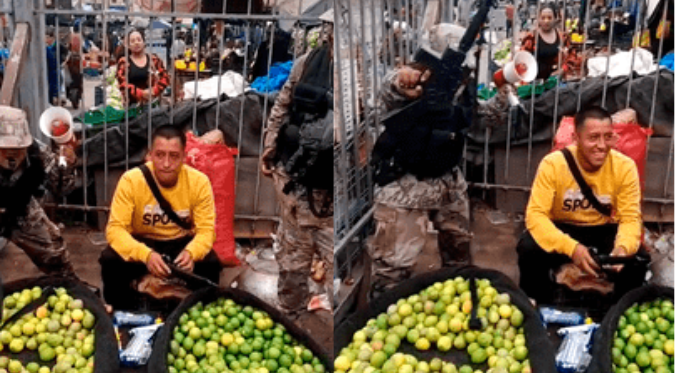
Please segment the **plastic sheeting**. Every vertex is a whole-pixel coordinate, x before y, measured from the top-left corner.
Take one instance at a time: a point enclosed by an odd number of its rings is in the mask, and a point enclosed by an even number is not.
[[[635,56],[633,68],[631,71],[631,65],[633,62],[633,51],[619,52],[609,57],[609,69],[607,69],[607,56],[602,56],[591,58],[587,61],[589,72],[588,77],[604,76],[607,71],[607,76],[612,78],[620,76],[628,76],[632,71],[640,75],[645,75],[654,72],[657,68],[657,64],[653,63],[654,57],[651,52],[641,48],[635,48]]]

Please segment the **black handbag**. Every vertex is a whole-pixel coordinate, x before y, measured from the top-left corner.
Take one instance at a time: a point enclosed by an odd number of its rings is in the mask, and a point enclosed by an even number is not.
[[[612,213],[612,208],[611,204],[604,204],[600,202],[594,194],[592,190],[583,177],[578,167],[578,166],[571,153],[566,147],[561,150],[572,173],[584,196],[597,211],[606,216],[611,217]]]

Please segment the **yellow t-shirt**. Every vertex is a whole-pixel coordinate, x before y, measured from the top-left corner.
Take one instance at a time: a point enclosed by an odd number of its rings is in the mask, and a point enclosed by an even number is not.
[[[572,174],[562,153],[557,151],[547,155],[540,163],[533,185],[526,212],[525,223],[535,242],[546,251],[572,255],[578,242],[555,227],[553,222],[589,226],[618,223],[618,231],[615,241],[615,247],[623,246],[629,255],[638,251],[642,230],[642,221],[640,207],[641,195],[637,167],[632,159],[612,149],[601,168],[597,172],[589,173],[579,166],[582,175],[600,202],[612,204],[614,213],[612,217],[608,217],[597,211],[583,195]],[[568,147],[577,161],[577,146]]]
[[[150,248],[133,238],[132,235],[157,240],[171,240],[194,234],[193,240],[185,247],[195,261],[203,259],[210,251],[215,240],[215,207],[211,184],[207,176],[193,168],[183,164],[176,185],[171,188],[164,188],[158,183],[160,191],[179,217],[193,221],[195,226],[191,231],[183,229],[171,221],[166,214],[162,211],[139,168],[132,169],[123,174],[118,184],[112,201],[106,236],[111,247],[126,260],[146,262],[151,252]],[[149,170],[154,171],[152,163],[148,161]]]

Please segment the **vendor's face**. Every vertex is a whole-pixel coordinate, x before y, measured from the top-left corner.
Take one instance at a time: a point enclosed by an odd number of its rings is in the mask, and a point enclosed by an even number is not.
[[[26,157],[27,153],[26,148],[11,148],[9,149],[0,149],[0,168],[13,171],[17,169],[24,161]]]
[[[157,137],[153,143],[149,156],[150,159],[153,164],[155,177],[161,186],[169,188],[176,185],[181,168],[185,158],[185,150],[179,138],[172,138],[168,139],[163,137]]]
[[[145,48],[145,43],[140,33],[138,32],[132,32],[129,36],[128,45],[130,52],[135,53],[142,53]]]
[[[612,146],[614,138],[612,124],[610,119],[604,119],[588,118],[580,130],[576,135],[578,150],[578,155],[581,166],[587,171],[592,172],[597,171],[603,165]]]
[[[555,16],[552,10],[548,8],[541,10],[538,20],[539,28],[543,31],[548,32],[554,27],[555,23]]]

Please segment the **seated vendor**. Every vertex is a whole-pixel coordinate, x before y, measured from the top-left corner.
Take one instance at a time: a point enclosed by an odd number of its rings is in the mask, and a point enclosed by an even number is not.
[[[171,271],[161,255],[165,255],[180,269],[200,275],[218,284],[221,266],[216,254],[211,250],[215,239],[215,209],[211,183],[203,173],[183,164],[185,157],[186,135],[179,129],[168,124],[154,130],[147,164],[148,176],[155,179],[159,192],[170,205],[177,216],[173,218],[162,209],[148,183],[141,167],[132,169],[123,174],[118,184],[112,201],[109,220],[106,231],[107,240],[110,246],[102,252],[99,261],[101,265],[104,299],[115,308],[132,309],[135,301],[131,283],[149,273],[160,278],[171,277]]]
[[[595,107],[580,112],[575,116],[576,144],[567,147],[582,176],[598,200],[601,212],[584,196],[561,150],[551,153],[541,161],[533,184],[525,218],[526,229],[517,246],[519,258],[520,286],[528,296],[540,303],[550,303],[554,300],[556,285],[555,274],[561,266],[571,263],[594,280],[601,278],[614,287],[613,294],[618,296],[635,287],[641,286],[645,278],[646,266],[635,264],[616,265],[608,268],[600,268],[589,250],[592,246],[602,254],[614,256],[634,256],[640,248],[642,225],[640,206],[641,195],[637,167],[632,159],[612,149],[613,133],[612,120],[608,112],[601,108]]]

